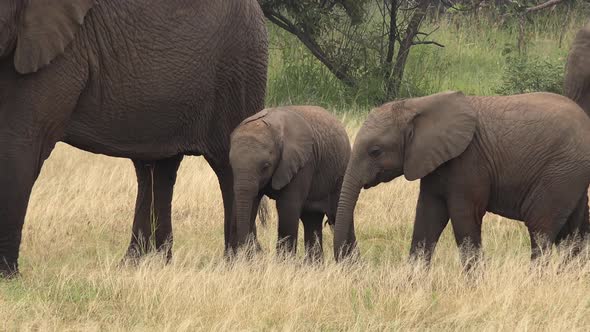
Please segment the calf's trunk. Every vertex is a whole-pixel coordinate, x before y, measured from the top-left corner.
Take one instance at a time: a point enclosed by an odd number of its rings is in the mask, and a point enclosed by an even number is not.
[[[356,240],[354,232],[354,211],[360,192],[362,188],[362,184],[349,168],[346,173],[343,183],[338,206],[336,217],[334,240],[334,253],[336,261],[339,261],[351,255],[356,247]]]
[[[238,248],[248,244],[253,240],[250,235],[252,234],[251,229],[251,218],[254,199],[257,194],[257,189],[255,185],[247,184],[243,184],[237,181],[235,188],[235,205],[237,225],[237,242]]]

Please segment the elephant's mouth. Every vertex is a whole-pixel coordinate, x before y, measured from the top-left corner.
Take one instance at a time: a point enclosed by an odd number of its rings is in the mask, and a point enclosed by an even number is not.
[[[366,183],[363,187],[365,189],[369,189],[383,183],[389,182],[401,175],[402,173],[401,171],[393,169],[383,169],[378,172],[373,180]]]

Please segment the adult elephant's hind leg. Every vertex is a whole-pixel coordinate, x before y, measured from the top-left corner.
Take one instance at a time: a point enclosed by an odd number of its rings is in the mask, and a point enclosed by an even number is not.
[[[162,252],[169,261],[172,256],[172,238],[171,211],[173,189],[176,179],[177,171],[183,158],[182,154],[171,158],[154,161],[133,161],[137,175],[138,189],[131,241],[125,258],[134,261],[148,253],[156,251]]]

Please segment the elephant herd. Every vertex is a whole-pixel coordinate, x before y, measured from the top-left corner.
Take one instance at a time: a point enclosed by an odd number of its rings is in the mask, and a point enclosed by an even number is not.
[[[361,191],[404,175],[409,180],[421,179],[410,255],[429,260],[441,233],[450,219],[463,262],[467,266],[480,255],[482,218],[487,211],[524,222],[531,236],[532,258],[567,239],[573,240],[573,254],[579,249],[589,230],[587,189],[590,183],[590,48],[590,24],[579,32],[569,54],[564,96],[547,93],[485,97],[466,96],[460,92],[446,92],[424,97],[390,102],[372,110],[357,135],[352,148],[342,124],[330,113],[315,106],[287,106],[264,110],[268,55],[268,43],[264,17],[257,0],[146,1],[142,0],[4,0],[0,2],[0,277],[18,275],[18,258],[24,220],[33,184],[56,143],[60,141],[90,152],[131,159],[136,169],[138,188],[132,234],[126,258],[136,260],[153,249],[172,257],[171,203],[177,171],[185,155],[203,156],[217,175],[223,198],[225,251],[228,258],[241,249],[257,248],[255,216],[263,195],[276,200],[279,219],[279,253],[294,254],[299,220],[303,221],[306,258],[312,261],[322,260],[322,224],[325,217],[334,227],[334,255],[338,261],[357,252],[353,212]]]

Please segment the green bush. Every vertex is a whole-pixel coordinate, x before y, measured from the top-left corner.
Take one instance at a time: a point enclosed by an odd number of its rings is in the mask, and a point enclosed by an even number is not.
[[[506,64],[503,75],[501,85],[494,90],[497,94],[508,95],[535,92],[551,92],[561,94],[563,93],[563,82],[565,62],[562,58],[558,59],[513,55],[509,55],[506,59]]]

